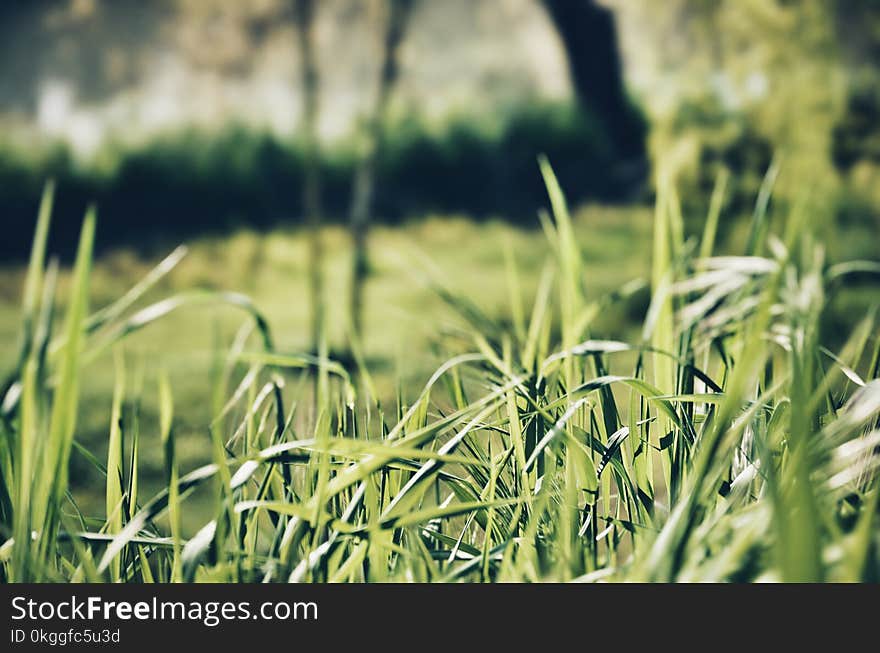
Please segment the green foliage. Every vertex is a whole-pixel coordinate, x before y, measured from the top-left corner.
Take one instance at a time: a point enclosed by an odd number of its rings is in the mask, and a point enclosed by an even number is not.
[[[264,316],[244,297],[230,293],[183,293],[138,309],[134,304],[180,257],[161,263],[139,290],[89,318],[86,312],[94,215],[85,221],[63,330],[53,329],[54,268],[43,261],[50,203],[44,201],[26,287],[22,356],[4,392],[0,451],[3,544],[0,559],[6,580],[333,581],[871,581],[880,577],[877,465],[880,461],[880,356],[876,309],[863,316],[837,353],[823,346],[820,327],[831,290],[850,278],[880,276],[877,262],[831,263],[809,229],[811,215],[792,209],[776,234],[763,197],[754,213],[749,250],[741,256],[713,256],[717,198],[701,242],[686,236],[676,188],[661,182],[656,206],[651,299],[640,338],[631,343],[595,337],[597,317],[638,290],[633,283],[597,300],[589,292],[582,252],[559,184],[546,160],[540,161],[553,212],[541,219],[552,252],[530,308],[519,302],[517,260],[507,262],[514,320],[503,325],[457,293],[438,287],[449,306],[472,326],[412,402],[401,392],[395,405],[380,401],[356,341],[353,370],[323,356],[295,355],[277,348]],[[186,303],[224,302],[245,311],[248,324],[232,348],[214,352],[222,370],[204,394],[214,407],[209,428],[213,461],[192,471],[179,470],[175,391],[163,371],[157,381],[159,416],[156,435],[165,449],[166,487],[146,501],[137,487],[141,430],[138,420],[117,418],[138,403],[140,383],[118,354],[107,467],[91,458],[106,479],[107,521],[96,527],[80,519],[65,474],[76,419],[78,387],[90,381],[82,362],[112,346],[123,352],[125,338]],[[200,493],[209,497],[212,516],[187,540],[182,532],[187,503]],[[316,384],[287,382],[315,378]]]
[[[832,153],[833,159],[838,168],[848,172],[859,161],[867,161],[876,164],[880,163],[880,81],[870,78],[853,84],[848,95],[845,109],[833,132]]]
[[[176,130],[137,146],[109,145],[90,165],[75,162],[63,146],[24,151],[0,147],[0,201],[6,213],[5,237],[0,244],[0,256],[18,259],[31,239],[31,201],[45,178],[54,177],[62,191],[55,209],[55,227],[50,237],[53,250],[70,259],[83,206],[94,200],[111,219],[103,221],[96,246],[127,244],[148,252],[194,234],[221,233],[242,225],[258,228],[303,224],[302,192],[305,173],[303,142],[294,139],[286,140],[249,127],[232,125],[219,131]],[[575,199],[618,199],[632,193],[643,180],[646,166],[623,162],[590,113],[564,103],[543,103],[512,109],[480,119],[470,115],[455,115],[437,126],[412,115],[387,125],[383,153],[377,175],[376,222],[392,223],[433,212],[464,213],[480,218],[503,216],[513,221],[530,220],[544,199],[544,189],[534,171],[534,155],[542,151],[552,158],[563,183],[579,190]],[[357,144],[349,139],[320,148],[321,203],[324,223],[346,220],[357,161]]]
[[[734,218],[750,212],[766,171],[770,165],[774,147],[770,140],[758,131],[754,118],[743,113],[722,108],[718,100],[710,97],[682,101],[671,122],[666,137],[677,141],[683,153],[677,172],[677,186],[682,196],[682,211],[687,220],[688,231],[696,235],[702,227],[702,217],[707,214],[712,190],[719,175],[729,174],[731,182],[724,196],[725,220],[720,224],[722,236],[728,233]]]

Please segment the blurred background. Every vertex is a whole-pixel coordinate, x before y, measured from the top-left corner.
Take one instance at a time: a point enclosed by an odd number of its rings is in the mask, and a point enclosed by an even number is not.
[[[687,229],[699,234],[719,175],[728,173],[718,248],[737,252],[763,180],[774,182],[770,216],[780,222],[793,205],[808,211],[833,260],[880,257],[880,5],[871,0],[109,0],[7,0],[0,5],[0,364],[11,369],[17,354],[21,288],[41,191],[48,178],[57,182],[50,249],[68,264],[87,204],[98,204],[98,258],[92,289],[93,309],[117,298],[180,242],[189,244],[189,254],[156,291],[156,297],[197,286],[248,293],[269,317],[281,349],[347,355],[347,333],[358,333],[383,395],[412,397],[455,340],[457,318],[431,286],[454,288],[497,321],[511,317],[506,265],[515,262],[523,298],[530,302],[548,252],[536,213],[548,204],[536,160],[546,154],[571,204],[588,267],[586,283],[597,297],[649,272],[653,193],[658,177],[675,180]],[[207,457],[208,396],[217,350],[230,344],[243,318],[229,309],[187,309],[130,340],[125,351],[130,366],[148,381],[160,366],[172,374],[186,466]],[[105,438],[113,376],[110,357],[92,362],[94,373],[84,395],[78,439],[97,452]],[[876,289],[848,288],[833,298],[825,329],[832,344],[877,297]],[[624,339],[634,334],[648,303],[646,290],[601,316],[598,335]],[[74,459],[74,481],[87,486],[90,466]],[[153,390],[144,392],[144,411],[151,412]]]

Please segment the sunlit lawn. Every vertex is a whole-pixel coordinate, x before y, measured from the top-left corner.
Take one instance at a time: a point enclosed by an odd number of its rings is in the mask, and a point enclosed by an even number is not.
[[[437,333],[455,334],[462,321],[431,287],[434,282],[461,293],[492,318],[509,319],[510,293],[506,277],[505,247],[512,251],[524,299],[532,298],[548,254],[548,245],[536,218],[534,229],[517,228],[500,221],[477,223],[462,217],[443,216],[414,222],[399,228],[377,227],[371,237],[372,274],[367,287],[364,352],[381,396],[393,400],[399,389],[404,399],[413,398],[447,352]],[[147,491],[161,481],[161,452],[158,435],[150,432],[155,406],[155,371],[167,369],[175,395],[175,418],[182,469],[188,469],[209,459],[207,425],[211,409],[211,373],[216,345],[227,347],[246,318],[230,308],[185,308],[126,340],[124,350],[129,370],[144,369],[142,474]],[[143,303],[195,287],[234,290],[248,294],[269,319],[278,348],[296,353],[307,350],[310,313],[307,291],[308,240],[301,231],[290,229],[261,234],[246,229],[225,237],[206,237],[189,243],[189,254]],[[649,209],[592,207],[577,211],[576,228],[587,263],[584,281],[596,297],[649,272],[652,214]],[[109,353],[90,363],[82,390],[82,409],[76,438],[103,459],[114,379],[112,359]],[[329,347],[341,350],[345,343],[350,248],[345,230],[337,226],[325,229]],[[125,248],[104,255],[97,261],[92,284],[92,309],[98,308],[118,297],[158,262]],[[13,366],[17,350],[23,268],[6,267],[0,285],[0,363],[5,371]],[[71,479],[79,491],[81,506],[87,514],[103,514],[101,482],[93,466],[74,452]],[[601,315],[596,327],[617,338],[627,337],[641,318],[648,298],[638,295],[629,304]],[[65,296],[67,279],[63,278],[59,295]]]

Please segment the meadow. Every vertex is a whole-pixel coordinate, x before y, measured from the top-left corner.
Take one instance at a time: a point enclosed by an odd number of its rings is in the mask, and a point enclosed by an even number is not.
[[[446,217],[373,230],[363,337],[352,332],[341,303],[349,255],[343,230],[325,229],[328,321],[319,352],[307,351],[306,237],[287,229],[202,238],[156,265],[124,249],[92,255],[101,216],[86,214],[73,267],[61,272],[45,248],[51,225],[51,193],[44,194],[29,265],[4,273],[0,317],[5,371],[0,439],[2,567],[5,580],[196,581],[867,581],[878,580],[877,467],[880,442],[880,348],[876,325],[878,262],[849,259],[814,233],[823,220],[797,202],[772,212],[766,183],[749,217],[726,228],[720,182],[695,233],[686,226],[675,185],[660,183],[654,209],[586,207],[572,214],[547,160],[540,165],[551,207],[532,229]]]

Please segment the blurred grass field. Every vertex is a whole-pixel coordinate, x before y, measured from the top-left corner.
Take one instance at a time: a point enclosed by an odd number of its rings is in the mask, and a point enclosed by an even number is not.
[[[467,297],[486,314],[501,321],[510,321],[510,299],[504,251],[508,245],[517,269],[523,301],[531,302],[550,252],[541,228],[519,228],[499,220],[478,223],[462,216],[437,216],[396,227],[377,227],[371,237],[371,274],[367,287],[364,352],[381,397],[392,404],[398,390],[409,401],[455,345],[455,335],[465,324],[433,288],[439,285]],[[249,296],[270,321],[279,350],[294,353],[308,350],[307,237],[300,229],[280,229],[264,233],[244,229],[228,236],[192,240],[183,261],[142,300],[143,305],[174,293],[197,288],[240,292]],[[207,428],[212,410],[210,392],[216,350],[227,349],[247,317],[233,308],[210,306],[186,307],[130,336],[121,347],[128,365],[151,379],[161,370],[167,371],[174,393],[181,469],[191,469],[211,458]],[[585,278],[595,299],[630,281],[650,274],[651,209],[591,206],[577,211],[573,219],[586,263]],[[112,352],[105,352],[83,370],[89,381],[83,388],[77,441],[100,459],[105,458],[114,381]],[[326,250],[328,339],[331,350],[341,348],[346,332],[345,298],[351,254],[350,241],[344,228],[323,229]],[[91,305],[97,309],[117,299],[157,263],[128,249],[116,249],[101,256],[94,265]],[[6,265],[0,276],[0,369],[13,369],[18,351],[25,266]],[[648,295],[646,290],[599,316],[595,332],[622,339],[635,333],[647,307]],[[75,451],[71,463],[71,482],[84,513],[103,514],[102,484],[93,465]],[[147,427],[142,455],[142,479],[149,493],[162,485],[162,454],[158,436]],[[157,398],[151,384],[143,396],[142,414],[147,424],[156,424]],[[62,272],[59,296],[64,297],[70,284],[69,271]]]
[[[155,266],[121,249],[92,262],[96,211],[87,211],[73,272],[58,280],[55,262],[42,270],[53,188],[44,193],[28,275],[9,267],[6,281],[25,285],[19,314],[24,338],[4,393],[3,509],[15,529],[0,552],[9,579],[48,578],[140,581],[524,581],[528,580],[771,581],[877,580],[876,531],[880,346],[876,339],[878,261],[837,259],[840,236],[823,216],[796,204],[773,214],[762,190],[751,218],[719,226],[721,201],[713,201],[701,235],[689,235],[673,185],[659,186],[655,211],[591,207],[571,214],[547,159],[541,159],[553,215],[540,213],[540,231],[445,216],[374,233],[371,283],[363,339],[350,331],[344,309],[348,240],[342,231],[324,230],[327,318],[315,354],[307,340],[306,256],[316,234],[247,232],[196,242]],[[51,324],[58,308],[68,315],[61,337]],[[852,310],[835,307],[844,287]]]
[[[465,216],[438,215],[397,226],[378,226],[371,236],[371,271],[366,291],[363,351],[380,396],[385,405],[411,401],[433,371],[462,343],[456,338],[468,329],[466,322],[437,292],[441,287],[465,297],[488,316],[505,325],[511,322],[509,264],[515,265],[523,303],[530,305],[551,251],[536,219],[534,228],[516,226],[502,220],[475,221]],[[211,460],[209,425],[213,410],[211,391],[218,364],[218,352],[226,351],[250,318],[233,307],[210,305],[184,307],[127,338],[121,347],[127,366],[147,383],[140,404],[146,442],[141,454],[141,476],[145,491],[151,494],[164,486],[163,455],[158,433],[158,398],[151,380],[167,372],[175,398],[175,421],[181,470],[193,469]],[[271,323],[278,350],[297,354],[309,350],[308,234],[300,228],[277,229],[266,232],[242,229],[228,235],[199,237],[186,244],[186,256],[139,303],[145,305],[178,292],[196,289],[239,292],[250,297]],[[651,271],[653,209],[642,206],[616,207],[587,204],[574,212],[573,223],[584,261],[584,277],[588,295],[597,300],[629,282],[647,281]],[[101,461],[106,457],[107,435],[115,377],[112,351],[106,351],[83,369],[89,382],[82,387],[77,442]],[[352,251],[347,230],[333,226],[321,230],[326,249],[327,340],[331,355],[344,359],[348,319],[345,302]],[[116,248],[97,258],[93,272],[91,304],[96,310],[116,300],[151,270],[158,260],[129,248]],[[18,352],[25,265],[7,264],[0,278],[0,369],[13,370]],[[823,326],[827,343],[841,345],[853,322],[878,300],[875,286],[854,286],[830,296]],[[636,340],[650,302],[647,284],[624,301],[611,306],[597,317],[592,330],[597,337],[628,341]],[[103,480],[92,461],[75,449],[71,462],[71,488],[84,515],[100,518],[104,511]],[[880,259],[880,246],[871,225],[836,225],[826,243],[834,261],[851,252],[851,258]],[[731,219],[718,250],[735,250],[746,241],[747,220]],[[195,494],[187,504],[195,518],[184,521],[184,534],[191,536],[202,516],[210,511],[212,497]],[[63,270],[59,282],[59,297],[65,297],[71,280],[69,270]],[[290,374],[293,384],[304,375]]]

